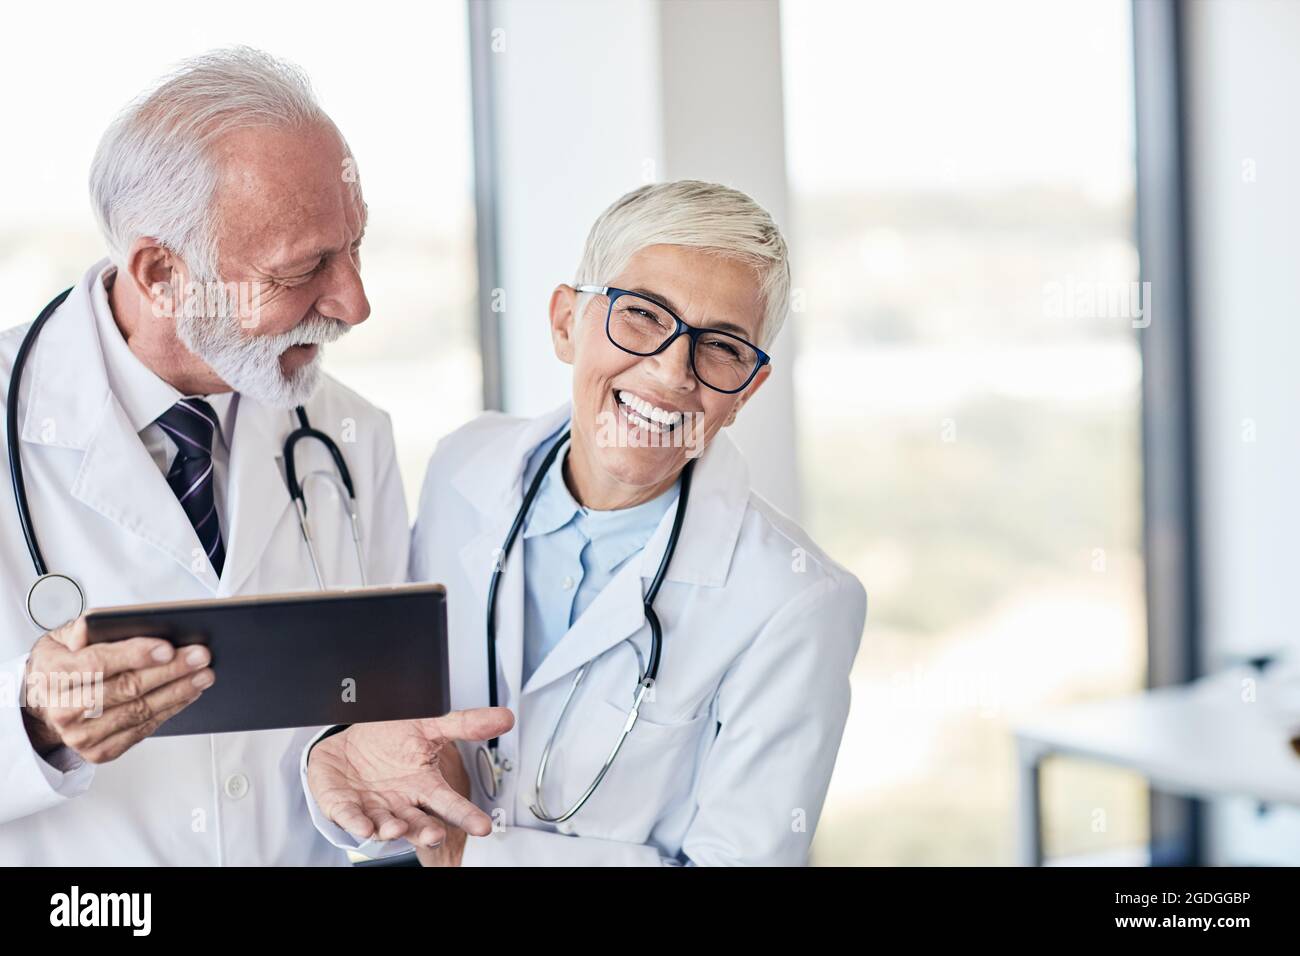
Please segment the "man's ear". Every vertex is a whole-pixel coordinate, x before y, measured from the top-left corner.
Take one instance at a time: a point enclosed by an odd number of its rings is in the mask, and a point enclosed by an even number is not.
[[[723,427],[728,427],[732,425],[740,411],[749,401],[771,374],[771,364],[766,364],[759,370],[754,379],[741,395],[739,399],[733,407]]]
[[[181,300],[185,278],[184,268],[179,258],[152,237],[140,237],[132,243],[123,272],[128,285],[142,300],[152,303],[154,315],[173,314]]]
[[[550,320],[552,339],[556,357],[566,364],[574,364],[574,345],[577,302],[579,295],[571,285],[561,284],[554,290],[550,299]]]

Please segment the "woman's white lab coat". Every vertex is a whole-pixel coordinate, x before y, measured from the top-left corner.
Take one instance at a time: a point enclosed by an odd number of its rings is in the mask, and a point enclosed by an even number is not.
[[[630,640],[645,658],[650,640],[641,598],[660,560],[677,506],[671,507],[642,553],[629,560],[521,688],[524,562],[520,545],[510,554],[497,599],[500,703],[516,711],[516,727],[500,741],[500,756],[512,766],[495,803],[474,787],[473,799],[499,822],[496,834],[468,840],[463,864],[803,864],[820,814],[849,708],[849,674],[863,630],[867,596],[858,581],[818,549],[799,528],[751,490],[744,460],[726,433],[719,434],[697,464],[680,542],[655,605],[665,633],[659,680],[610,772],[585,807],[565,825],[541,824],[530,812],[538,761],[577,668],[594,660],[548,766],[545,800],[551,814],[569,806],[595,776],[625,722],[638,675]],[[533,421],[487,414],[442,440],[430,462],[412,543],[412,578],[446,584],[449,608],[452,706],[457,709],[488,705],[484,615],[489,577],[522,496],[521,475],[531,452],[567,420],[568,406]],[[328,822],[320,829],[343,846],[356,844]],[[473,779],[472,747],[462,752]]]

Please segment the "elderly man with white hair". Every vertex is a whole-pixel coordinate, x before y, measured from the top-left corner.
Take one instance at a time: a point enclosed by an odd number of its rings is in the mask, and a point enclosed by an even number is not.
[[[746,461],[724,432],[770,375],[770,349],[787,311],[790,283],[786,244],[772,218],[748,196],[718,184],[684,181],[643,186],[612,204],[593,225],[574,282],[556,287],[548,305],[556,358],[572,367],[571,401],[534,420],[488,414],[442,440],[428,467],[411,549],[412,578],[446,583],[450,597],[452,705],[480,709],[463,715],[455,746],[444,738],[456,725],[424,721],[360,724],[324,733],[304,754],[304,777],[319,828],[337,844],[381,856],[415,845],[425,865],[801,864],[806,862],[849,708],[849,673],[862,634],[867,600],[861,584],[751,488]],[[465,738],[494,735],[484,746],[466,746]]]
[[[6,406],[41,559],[30,548],[7,482],[0,504],[0,762],[0,864],[346,864],[346,855],[317,837],[304,805],[295,759],[312,730],[156,738],[153,731],[218,680],[206,650],[144,637],[88,646],[84,618],[42,630],[27,615],[28,590],[44,563],[79,583],[89,607],[318,588],[282,471],[282,445],[302,415],[345,450],[359,503],[363,550],[354,549],[346,512],[336,503],[314,519],[321,578],[330,586],[399,582],[406,574],[409,529],[388,416],[320,371],[320,350],[370,316],[359,267],[367,213],[347,144],[315,100],[302,72],[257,51],[241,48],[198,56],[128,107],[104,133],[90,172],[91,199],[110,252],[73,286],[33,339],[28,325],[0,334],[0,398],[17,382],[17,401]],[[36,690],[67,674],[99,674],[95,705]],[[321,442],[299,444],[298,474],[335,467]],[[21,377],[13,372],[23,342],[30,346]],[[292,669],[271,676],[288,687]]]

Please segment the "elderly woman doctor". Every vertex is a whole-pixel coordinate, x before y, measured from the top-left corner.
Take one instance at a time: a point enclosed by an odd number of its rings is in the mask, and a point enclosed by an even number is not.
[[[560,285],[550,299],[554,352],[573,368],[572,403],[532,421],[487,414],[441,441],[428,468],[413,542],[412,578],[445,583],[449,596],[452,707],[464,710],[437,720],[358,725],[319,740],[302,761],[313,818],[331,842],[375,856],[416,845],[425,864],[803,864],[820,813],[849,707],[849,674],[865,621],[865,593],[857,580],[823,554],[797,526],[752,491],[742,455],[723,432],[771,372],[766,352],[786,313],[790,281],[784,240],[768,214],[742,193],[709,183],[679,182],[642,187],[603,212],[590,233],[575,286]]]

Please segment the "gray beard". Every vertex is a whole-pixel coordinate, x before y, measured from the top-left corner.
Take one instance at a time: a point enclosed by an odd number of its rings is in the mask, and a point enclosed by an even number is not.
[[[180,309],[176,317],[177,335],[188,349],[206,363],[235,391],[272,408],[292,409],[307,402],[318,387],[322,373],[320,351],[310,362],[287,374],[281,369],[280,356],[290,346],[315,344],[321,347],[336,340],[349,330],[349,326],[340,320],[322,316],[314,312],[290,330],[278,334],[249,335],[242,329],[237,310],[223,293],[217,315],[205,315],[195,310]]]

